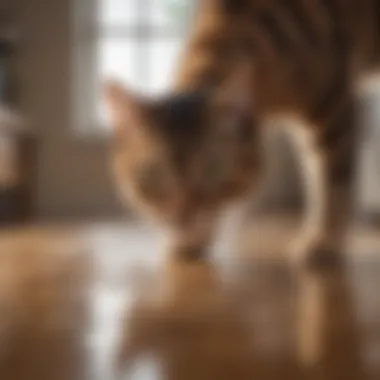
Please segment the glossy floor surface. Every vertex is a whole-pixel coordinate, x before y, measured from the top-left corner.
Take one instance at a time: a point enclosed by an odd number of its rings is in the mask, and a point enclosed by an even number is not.
[[[246,227],[237,253],[222,254],[207,264],[190,264],[167,262],[157,249],[157,239],[149,231],[133,225],[110,224],[34,227],[0,233],[0,380],[64,380],[120,379],[153,380],[296,379],[339,380],[380,379],[380,231],[357,227],[353,233],[345,268],[318,273],[296,273],[287,267],[282,253],[286,242],[294,232],[293,223],[287,219],[275,218]]]

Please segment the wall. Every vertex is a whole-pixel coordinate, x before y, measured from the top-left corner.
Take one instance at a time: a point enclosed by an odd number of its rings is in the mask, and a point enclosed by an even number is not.
[[[17,69],[19,80],[21,105],[26,114],[39,136],[38,178],[36,185],[36,207],[38,216],[45,217],[116,215],[120,213],[120,206],[115,197],[107,169],[106,144],[101,142],[85,142],[77,140],[70,127],[70,18],[70,0],[17,0],[13,3],[22,29],[21,43],[17,60]]]

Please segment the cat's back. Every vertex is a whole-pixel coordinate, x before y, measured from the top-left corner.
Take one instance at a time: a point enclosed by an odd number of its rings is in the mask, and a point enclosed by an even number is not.
[[[298,61],[302,57],[311,56],[315,62],[324,62],[341,57],[354,56],[363,65],[368,64],[377,57],[380,50],[380,0],[236,0],[221,0],[225,4],[224,13],[234,20],[230,27],[243,30],[252,46],[252,52],[258,59],[262,57],[269,60],[271,55],[277,62]],[[236,3],[234,7],[227,5]],[[238,8],[236,4],[241,4]]]
[[[290,0],[286,1],[272,0],[250,0],[240,2],[241,8],[232,8],[227,12],[235,12],[236,28],[241,28],[248,44],[250,53],[255,64],[256,73],[255,78],[256,93],[260,94],[259,101],[262,107],[276,106],[280,107],[296,106],[302,109],[318,102],[318,97],[324,97],[328,94],[340,95],[363,74],[370,71],[379,64],[380,38],[379,28],[380,20],[380,0]],[[236,16],[239,11],[240,17]]]
[[[290,108],[312,113],[311,107],[318,108],[320,103],[343,97],[351,90],[357,80],[378,67],[380,62],[380,0],[201,0],[187,45],[181,57],[175,87],[180,90],[219,85],[235,71],[241,56],[246,56],[253,62],[254,70],[253,81],[256,109],[265,112],[281,111]]]

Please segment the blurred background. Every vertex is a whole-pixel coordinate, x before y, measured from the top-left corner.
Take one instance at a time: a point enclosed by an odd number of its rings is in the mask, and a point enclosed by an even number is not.
[[[23,117],[29,136],[25,132],[14,135],[17,126],[10,128],[5,120],[1,120],[1,166],[20,170],[19,179],[11,184],[5,178],[0,181],[1,218],[14,218],[13,213],[19,214],[21,219],[25,217],[48,220],[74,218],[113,218],[124,214],[114,194],[107,165],[107,137],[108,129],[100,99],[100,83],[106,76],[113,76],[123,80],[138,91],[155,94],[165,92],[170,86],[171,71],[175,64],[194,12],[196,2],[189,0],[101,0],[95,1],[67,0],[2,0],[0,11],[0,96],[2,109],[11,106],[12,112]],[[299,202],[300,195],[294,161],[283,137],[276,137],[271,151],[272,171],[269,182],[266,202],[270,205],[292,207]],[[365,122],[369,126],[365,146],[365,172],[360,180],[362,207],[375,213],[380,209],[378,162],[379,129],[377,125],[376,104],[368,101],[364,105],[373,115]],[[23,204],[21,211],[16,203]]]
[[[100,83],[106,76],[112,76],[123,80],[138,91],[153,94],[164,92],[169,88],[172,71],[194,14],[195,2],[190,0],[99,0],[95,1],[69,0],[1,0],[0,12],[0,93],[1,109],[10,107],[17,116],[21,116],[27,128],[15,135],[18,126],[11,127],[1,118],[0,166],[9,171],[20,171],[17,179],[0,179],[0,218],[28,218],[49,220],[73,218],[115,218],[125,213],[115,197],[107,165],[107,138],[108,130],[100,97]],[[371,113],[364,121],[368,125],[363,151],[363,170],[360,181],[360,197],[362,209],[375,214],[380,210],[380,176],[378,172],[380,131],[377,120],[377,102],[372,100],[363,102],[364,108]],[[272,174],[268,182],[265,202],[268,206],[293,207],[300,202],[300,192],[293,158],[282,136],[275,137],[271,150]]]

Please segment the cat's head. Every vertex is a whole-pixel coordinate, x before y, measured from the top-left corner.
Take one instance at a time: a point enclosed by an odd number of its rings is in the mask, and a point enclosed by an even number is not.
[[[114,145],[112,155],[112,163],[117,185],[123,197],[135,208],[173,226],[190,224],[202,215],[214,214],[224,206],[248,193],[252,188],[255,182],[259,165],[258,142],[258,129],[254,124],[252,109],[251,84],[245,72],[240,72],[217,91],[210,93],[197,92],[187,93],[174,93],[168,96],[153,100],[137,96],[118,83],[113,82],[106,85],[106,97],[114,132]]]

